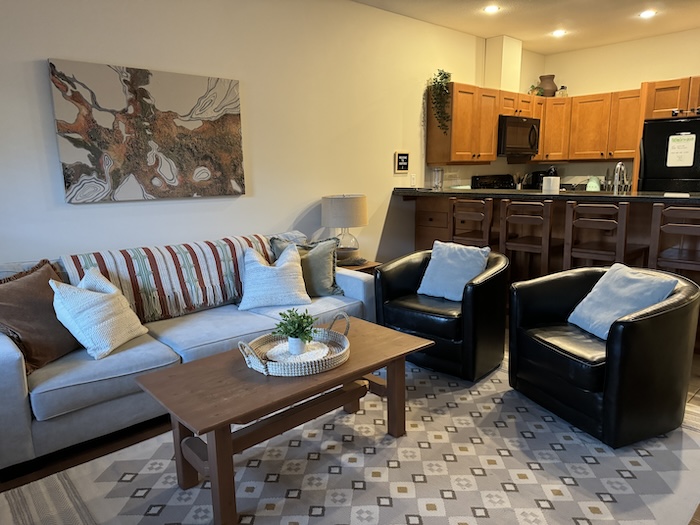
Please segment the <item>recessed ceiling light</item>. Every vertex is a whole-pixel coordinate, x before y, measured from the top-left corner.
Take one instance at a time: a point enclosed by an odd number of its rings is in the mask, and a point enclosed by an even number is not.
[[[657,13],[656,11],[649,9],[651,10],[646,10],[640,13],[639,16],[642,18],[650,18],[654,17]]]
[[[489,5],[484,8],[483,11],[489,14],[492,14],[498,12],[500,9],[500,7],[496,5]]]
[[[559,38],[562,37],[567,34],[567,31],[562,29],[559,29],[552,32],[552,36]]]

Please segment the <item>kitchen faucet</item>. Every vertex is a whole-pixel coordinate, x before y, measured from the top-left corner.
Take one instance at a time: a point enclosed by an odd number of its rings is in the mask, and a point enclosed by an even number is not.
[[[621,186],[622,193],[623,192],[627,191],[628,187],[626,168],[623,162],[618,162],[616,166],[614,171],[613,190],[614,195],[618,195],[618,192]]]

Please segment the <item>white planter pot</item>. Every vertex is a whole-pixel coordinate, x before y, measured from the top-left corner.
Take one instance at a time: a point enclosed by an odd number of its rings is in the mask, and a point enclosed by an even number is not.
[[[288,337],[288,346],[290,354],[294,355],[298,355],[303,354],[306,350],[306,345],[308,344],[299,338]]]

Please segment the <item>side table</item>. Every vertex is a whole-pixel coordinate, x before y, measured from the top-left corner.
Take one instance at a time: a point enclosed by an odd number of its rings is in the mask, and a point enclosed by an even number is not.
[[[338,266],[344,268],[350,270],[358,271],[370,274],[374,274],[375,269],[383,263],[373,261],[368,261],[362,265],[358,265]]]

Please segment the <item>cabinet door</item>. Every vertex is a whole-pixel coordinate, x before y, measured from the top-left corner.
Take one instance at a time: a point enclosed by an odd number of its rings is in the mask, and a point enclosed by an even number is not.
[[[691,77],[690,82],[690,92],[689,96],[688,109],[691,115],[700,116],[700,77]]]
[[[511,116],[516,114],[518,107],[518,94],[516,93],[504,91],[499,91],[499,114],[504,115],[509,115]]]
[[[475,147],[477,140],[475,134],[477,130],[475,124],[477,120],[479,105],[479,87],[455,83],[454,87],[452,104],[451,139],[451,150],[450,161],[470,161],[476,158],[477,151]]]
[[[533,96],[532,109],[532,118],[540,119],[540,132],[538,146],[538,154],[532,157],[532,161],[540,161],[544,160],[544,140],[543,140],[545,125],[545,106],[546,98],[538,96]]]
[[[530,118],[533,116],[533,109],[535,96],[526,94],[519,93],[517,103],[517,110],[516,114],[523,117]]]
[[[611,97],[610,93],[571,97],[571,121],[568,158],[572,160],[593,159],[604,159],[607,155],[607,143],[609,131]]]
[[[416,199],[415,232],[415,250],[431,249],[435,240],[446,242],[452,241],[449,224],[450,218],[450,201],[448,197],[419,197]]]
[[[639,144],[639,134],[641,108],[640,89],[612,93],[610,115],[610,123],[607,158],[616,159],[629,159],[634,158]]]
[[[475,160],[479,162],[496,160],[497,156],[497,136],[499,105],[499,91],[495,89],[479,88],[479,100],[478,117],[474,123],[473,130],[476,141],[474,148],[476,152]]]
[[[690,78],[684,78],[672,80],[645,83],[647,87],[647,96],[645,106],[645,119],[650,119],[671,118],[677,116],[683,116],[688,107],[688,103],[690,87]]]
[[[431,164],[444,164],[452,162],[460,162],[471,161],[476,155],[474,148],[475,141],[474,132],[474,123],[477,116],[478,104],[478,88],[473,86],[455,83],[449,83],[450,98],[448,111],[451,117],[447,133],[438,128],[437,121],[429,97],[427,102],[428,108],[428,116],[426,138],[426,163]]]
[[[545,105],[545,126],[543,139],[544,141],[543,152],[545,161],[564,160],[568,158],[568,153],[571,116],[571,98],[567,97],[547,97]]]

